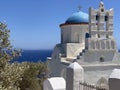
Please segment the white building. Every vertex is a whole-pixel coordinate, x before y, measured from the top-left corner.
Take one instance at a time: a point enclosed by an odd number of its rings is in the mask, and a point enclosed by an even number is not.
[[[106,78],[104,79],[108,80],[108,78],[114,68],[120,68],[120,52],[119,54],[116,48],[116,44],[115,40],[113,36],[113,29],[114,31],[113,24],[113,9],[106,10],[103,2],[100,2],[99,8],[97,9],[90,8],[89,11],[89,15],[81,11],[75,13],[70,17],[67,19],[65,23],[60,25],[61,31],[61,43],[56,45],[53,52],[52,56],[50,60],[48,60],[49,64],[48,66],[50,69],[50,76],[62,76],[65,78],[66,71],[66,67],[70,64],[76,61],[77,62],[83,67],[84,71],[84,81],[90,82],[93,83],[100,83],[101,78]]]

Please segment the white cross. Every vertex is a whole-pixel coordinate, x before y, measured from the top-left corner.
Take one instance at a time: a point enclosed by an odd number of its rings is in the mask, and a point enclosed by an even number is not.
[[[79,12],[81,10],[82,6],[79,5],[78,8]]]

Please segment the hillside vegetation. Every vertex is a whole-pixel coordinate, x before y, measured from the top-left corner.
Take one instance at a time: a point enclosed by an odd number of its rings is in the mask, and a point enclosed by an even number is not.
[[[47,76],[46,77],[47,72],[47,68],[45,63],[38,62],[38,63],[23,62],[21,63],[16,62],[10,63],[11,60],[15,58],[20,56],[21,54],[21,50],[17,50],[12,47],[10,43],[9,37],[9,33],[10,31],[7,27],[7,25],[1,22],[0,23],[0,90],[42,90],[42,83]]]

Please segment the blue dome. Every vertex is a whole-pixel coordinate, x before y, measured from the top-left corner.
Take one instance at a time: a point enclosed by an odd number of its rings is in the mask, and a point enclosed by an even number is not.
[[[65,23],[67,24],[78,23],[88,23],[89,19],[88,14],[80,11],[75,13],[67,19]]]

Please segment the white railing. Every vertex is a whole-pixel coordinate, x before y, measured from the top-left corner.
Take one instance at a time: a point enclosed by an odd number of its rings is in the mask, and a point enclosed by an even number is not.
[[[99,85],[92,84],[85,82],[79,82],[79,90],[109,90],[108,87],[98,86]]]

